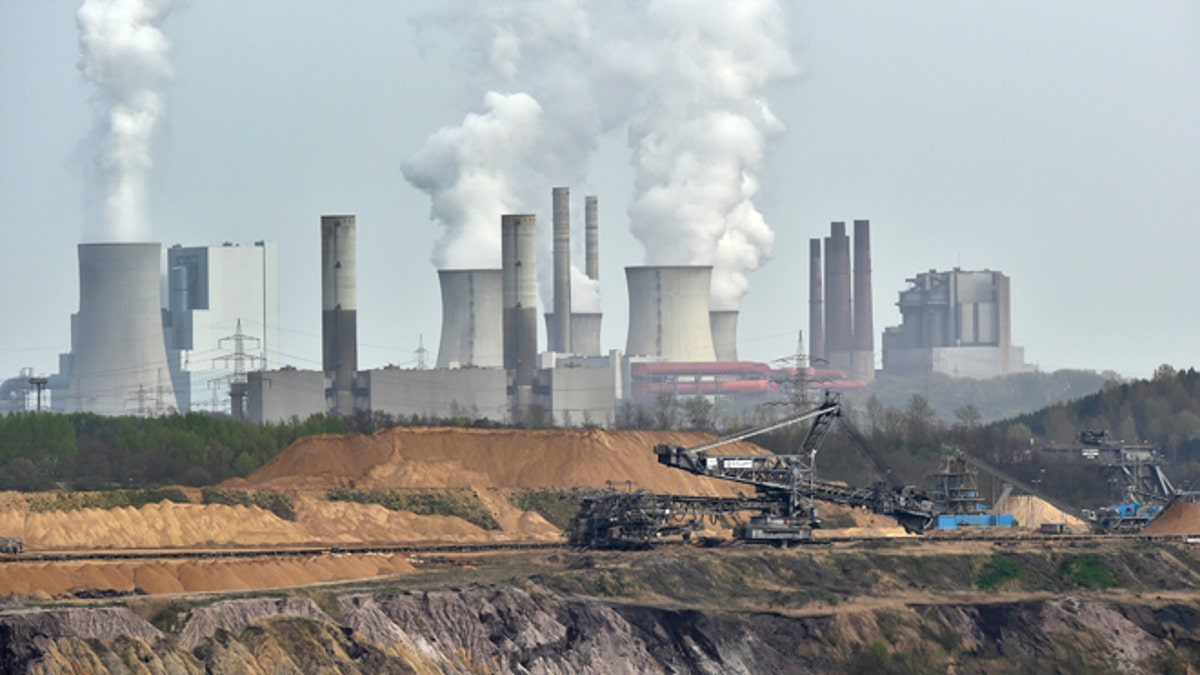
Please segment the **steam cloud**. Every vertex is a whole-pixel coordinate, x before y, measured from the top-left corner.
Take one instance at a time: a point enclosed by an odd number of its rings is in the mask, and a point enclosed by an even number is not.
[[[169,61],[170,43],[159,28],[172,9],[171,0],[85,0],[76,15],[81,55],[79,68],[85,79],[97,86],[97,117],[89,167],[92,179],[85,239],[127,241],[145,239],[149,232],[147,177],[152,165],[151,147],[154,136],[162,121],[165,109],[162,89],[174,75]]]
[[[470,61],[464,69],[492,89],[518,91],[541,108],[536,129],[526,125],[503,163],[475,148],[494,146],[478,115],[469,115],[461,126],[439,130],[402,168],[408,181],[431,195],[434,219],[445,229],[433,253],[435,266],[461,266],[460,257],[479,264],[474,252],[481,248],[498,251],[498,214],[531,210],[547,200],[550,186],[576,184],[586,177],[587,164],[602,134],[627,128],[636,190],[629,212],[632,233],[644,244],[646,264],[713,264],[712,309],[736,309],[748,287],[747,277],[770,253],[775,237],[752,201],[768,135],[783,130],[759,95],[769,83],[794,74],[782,12],[776,0],[721,0],[707,3],[667,0],[589,3],[584,0],[461,0],[417,23],[422,30],[459,40]],[[574,311],[598,311],[598,290],[582,273],[572,273]],[[481,196],[467,187],[470,181],[504,187],[505,199],[469,200]],[[496,267],[499,253],[483,262]],[[496,113],[490,102],[485,117]]]

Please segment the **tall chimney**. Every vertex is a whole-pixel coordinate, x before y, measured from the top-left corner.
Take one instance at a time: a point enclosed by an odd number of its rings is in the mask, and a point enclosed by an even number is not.
[[[712,266],[642,266],[626,268],[629,297],[629,320],[626,353],[630,355],[655,356],[670,361],[688,361],[711,362],[716,360],[712,339],[709,306]]]
[[[571,286],[569,198],[569,188],[563,187],[552,188],[553,230],[553,268],[554,310],[552,325],[553,329],[548,338],[550,350],[563,353],[572,352],[570,324],[571,306]]]
[[[356,217],[352,215],[326,215],[321,217],[322,252],[323,370],[332,383],[328,396],[330,400],[330,413],[336,415],[349,415],[354,412],[353,393],[353,382],[357,369],[356,316],[357,297],[356,286]]]
[[[599,253],[598,234],[598,196],[585,196],[585,272],[588,278],[595,281],[599,280],[599,266],[598,257]]]
[[[810,286],[809,329],[810,342],[809,365],[815,366],[819,364],[823,365],[826,358],[824,315],[822,282],[821,245],[821,238],[812,238],[810,242],[810,267],[809,282]]]
[[[71,411],[85,411],[103,415],[163,415],[176,407],[164,340],[160,286],[161,245],[156,243],[97,243],[78,245],[80,304],[75,321],[73,352],[74,360],[67,409]]]
[[[514,420],[518,421],[532,400],[532,385],[536,366],[537,350],[536,216],[532,214],[508,214],[501,217],[502,243],[503,346],[504,350],[503,364],[506,370],[513,374],[514,394]]]
[[[441,291],[443,316],[441,337],[436,366],[441,369],[456,367],[501,367],[503,363],[503,330],[502,271],[497,269],[438,270]]]
[[[825,239],[826,258],[825,263],[826,357],[831,367],[849,373],[851,369],[851,352],[853,348],[853,327],[849,237],[845,234],[845,222],[832,222],[831,235]]]
[[[852,362],[852,377],[859,380],[872,381],[874,377],[873,305],[872,300],[870,238],[870,227],[869,220],[854,220],[853,298],[854,320],[854,348]]]

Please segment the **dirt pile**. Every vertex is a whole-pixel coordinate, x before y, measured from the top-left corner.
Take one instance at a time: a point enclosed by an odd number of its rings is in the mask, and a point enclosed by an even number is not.
[[[1150,535],[1200,535],[1200,503],[1190,502],[1180,499],[1173,503],[1144,529],[1143,533]]]
[[[1008,498],[1002,508],[1001,513],[1012,514],[1020,527],[1030,529],[1038,529],[1044,524],[1064,524],[1069,531],[1082,533],[1090,530],[1086,523],[1078,518],[1062,511],[1046,501],[1031,495],[1013,495]]]
[[[570,488],[576,486],[604,487],[607,481],[632,481],[635,487],[650,491],[694,495],[734,495],[738,491],[729,483],[695,476],[659,464],[652,448],[661,442],[689,446],[712,438],[700,433],[584,430],[491,430],[448,428],[394,428],[371,435],[325,435],[302,438],[246,479],[226,482],[227,487],[287,489],[350,488],[445,488],[483,486],[503,488]],[[720,447],[719,454],[761,454],[765,451],[749,443],[735,443]]]
[[[409,573],[414,569],[404,555],[335,555],[331,554],[306,557],[187,561],[166,560],[117,562],[99,561],[73,562],[5,562],[0,579],[0,596],[14,594],[24,595],[43,594],[57,596],[86,589],[132,593],[139,590],[149,594],[263,589]]]

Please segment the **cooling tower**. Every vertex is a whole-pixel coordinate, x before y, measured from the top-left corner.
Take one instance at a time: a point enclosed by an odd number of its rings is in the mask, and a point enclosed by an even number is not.
[[[502,272],[498,269],[470,269],[466,270],[438,270],[441,291],[443,320],[436,367],[442,369],[454,367],[503,367],[503,311]]]
[[[737,361],[737,331],[738,311],[710,311],[709,315],[713,345],[716,361],[727,362]]]
[[[826,357],[823,296],[822,282],[821,247],[821,238],[812,238],[810,242],[810,262],[809,287],[810,291],[809,328],[810,341],[809,364],[824,363]]]
[[[100,243],[79,245],[80,306],[76,321],[73,370],[70,384],[68,409],[107,415],[151,415],[167,413],[176,407],[164,342],[160,280],[161,245],[157,243]]]
[[[599,253],[598,232],[598,197],[588,195],[585,199],[585,273],[589,279],[599,281],[599,266],[598,257]]]
[[[522,408],[530,399],[537,355],[536,216],[531,214],[516,215],[503,215],[501,223],[502,235],[503,355],[504,368],[513,373],[517,392],[517,407]]]
[[[853,290],[854,334],[851,370],[852,379],[870,381],[874,379],[873,307],[871,281],[870,226],[868,220],[854,220]]]
[[[323,370],[332,383],[330,408],[333,415],[349,415],[353,413],[353,382],[357,369],[356,312],[356,259],[355,255],[356,219],[353,215],[321,216],[322,265]]]
[[[711,362],[715,360],[709,316],[709,298],[712,266],[643,266],[626,268],[629,297],[629,320],[626,350],[627,355],[657,356],[670,361],[690,361]]]
[[[832,222],[831,235],[825,239],[825,294],[824,303],[826,319],[825,324],[825,353],[830,367],[850,372],[850,354],[853,349],[853,332],[851,302],[850,246],[844,222]]]
[[[552,324],[552,330],[548,330],[549,350],[569,354],[572,350],[570,324],[571,306],[570,222],[569,217],[569,189],[565,187],[552,188],[553,234],[553,300],[554,310]]]
[[[571,315],[571,329],[573,353],[582,356],[597,356],[602,355],[601,342],[602,313],[580,313],[576,312]]]

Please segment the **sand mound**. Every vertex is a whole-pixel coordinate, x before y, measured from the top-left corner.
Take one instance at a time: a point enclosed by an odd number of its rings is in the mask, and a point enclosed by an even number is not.
[[[1037,497],[1030,495],[1013,495],[1007,499],[1000,513],[1012,514],[1020,527],[1028,529],[1039,529],[1042,524],[1064,524],[1069,531],[1076,532],[1087,532],[1090,528],[1085,522],[1076,517],[1066,513],[1049,503]]]
[[[1143,533],[1150,535],[1200,535],[1200,503],[1190,502],[1178,499],[1156,518],[1144,529]]]
[[[636,487],[650,491],[695,495],[735,495],[738,490],[730,483],[699,477],[658,464],[653,448],[658,442],[689,446],[711,439],[706,433],[581,430],[524,431],[445,428],[394,428],[369,436],[314,436],[301,439],[243,481],[229,482],[226,486],[276,489],[363,488],[449,488],[479,486],[506,488],[570,488],[576,486],[603,487],[607,481],[633,481]],[[761,454],[765,451],[749,443],[733,443],[718,449],[723,454]]]
[[[403,555],[324,555],[304,558],[191,561],[109,562],[58,563],[54,562],[6,563],[0,578],[0,595],[43,593],[58,595],[80,588],[129,592],[139,589],[150,594],[256,589],[303,585],[321,582],[347,580],[411,572],[414,568]]]

